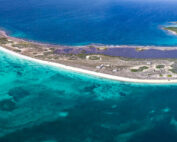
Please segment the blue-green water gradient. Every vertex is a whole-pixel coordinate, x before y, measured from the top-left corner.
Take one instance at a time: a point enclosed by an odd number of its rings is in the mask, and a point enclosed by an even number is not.
[[[81,45],[95,43],[99,43],[111,45],[145,45],[168,46],[177,46],[177,37],[166,32],[160,28],[172,21],[177,21],[177,0],[102,0],[39,0],[0,0],[0,27],[8,31],[13,36],[32,40],[45,42],[54,44]]]
[[[94,77],[71,72],[56,68],[47,66],[17,58],[4,52],[0,52],[0,136],[0,142],[78,142],[158,142],[177,142],[177,85],[156,85],[134,84],[120,82],[116,82],[108,80],[100,79]]]

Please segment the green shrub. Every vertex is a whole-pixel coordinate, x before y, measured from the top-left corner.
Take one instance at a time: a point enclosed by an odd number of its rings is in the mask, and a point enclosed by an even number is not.
[[[175,62],[173,65],[170,66],[173,68],[168,70],[171,71],[173,73],[177,74],[177,62]]]
[[[148,67],[147,66],[143,66],[138,69],[141,71],[148,69]]]
[[[157,69],[161,69],[165,67],[165,65],[157,65],[156,67]]]
[[[82,59],[85,59],[86,58],[86,54],[82,53],[76,55],[78,56],[78,57]]]
[[[138,69],[131,69],[131,72],[138,72]]]
[[[143,67],[139,67],[139,69],[131,69],[131,72],[141,72],[149,68],[146,66],[141,66]]]

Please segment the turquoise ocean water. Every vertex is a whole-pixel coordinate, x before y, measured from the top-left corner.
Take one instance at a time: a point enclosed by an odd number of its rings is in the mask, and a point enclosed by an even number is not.
[[[120,82],[116,82],[109,80],[100,79],[95,77],[71,72],[20,59],[12,56],[6,53],[0,52],[0,138],[0,142],[84,142],[168,142],[177,142],[177,90],[177,85],[156,85],[134,84]]]

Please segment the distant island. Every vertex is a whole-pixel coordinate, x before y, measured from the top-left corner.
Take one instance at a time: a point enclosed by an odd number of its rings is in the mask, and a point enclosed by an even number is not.
[[[144,46],[116,46],[98,45],[76,46],[71,46],[53,45],[34,42],[27,41],[22,39],[12,37],[7,35],[4,31],[0,31],[0,49],[9,53],[30,59],[33,59],[42,63],[45,63],[65,68],[71,70],[98,76],[115,80],[132,82],[153,83],[177,83],[177,53],[177,47],[166,47]],[[175,32],[177,31],[177,28],[166,27],[165,29]],[[133,51],[133,55],[136,55],[135,58],[131,58],[132,53]],[[126,55],[123,57],[119,55]],[[174,56],[171,58],[172,54]]]
[[[175,35],[177,35],[177,25],[176,27],[177,23],[177,22],[173,22],[171,23],[175,25],[165,27],[162,29],[166,30]]]

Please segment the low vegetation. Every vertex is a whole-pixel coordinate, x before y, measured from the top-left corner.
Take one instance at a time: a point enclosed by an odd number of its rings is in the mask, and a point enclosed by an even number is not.
[[[166,27],[163,29],[173,31],[177,33],[177,27]]]
[[[14,44],[11,46],[15,47],[22,48],[35,47],[33,44],[26,42],[21,42],[17,44]]]
[[[0,44],[7,44],[8,43],[8,39],[4,37],[3,37],[1,38],[0,39]]]
[[[161,69],[165,67],[165,65],[157,65],[156,67],[157,69]]]
[[[139,67],[138,69],[131,69],[131,72],[141,72],[149,68],[146,66],[141,66],[143,67]]]
[[[85,59],[87,55],[88,54],[82,53],[78,54],[77,53],[77,57],[82,58],[80,59]]]
[[[176,62],[170,67],[173,68],[168,71],[171,71],[173,73],[177,74],[177,62]]]

